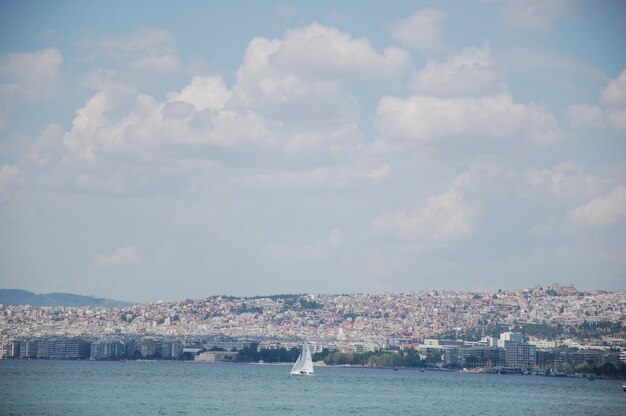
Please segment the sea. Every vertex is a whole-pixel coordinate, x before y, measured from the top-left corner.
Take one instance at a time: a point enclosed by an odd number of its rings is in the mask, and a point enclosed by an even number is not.
[[[373,415],[507,415],[568,415],[626,415],[626,395],[619,380],[589,380],[581,378],[557,378],[527,375],[501,375],[409,370],[333,367],[316,367],[316,376],[289,376],[290,367],[282,365],[220,364],[185,362],[116,362],[29,360],[0,360],[0,415],[88,416],[93,415]]]

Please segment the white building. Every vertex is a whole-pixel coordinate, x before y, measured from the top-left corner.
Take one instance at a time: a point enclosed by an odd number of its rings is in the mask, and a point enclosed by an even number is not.
[[[523,334],[519,332],[505,332],[500,334],[500,338],[497,343],[497,346],[501,348],[505,348],[505,343],[508,341],[512,342],[523,343]]]

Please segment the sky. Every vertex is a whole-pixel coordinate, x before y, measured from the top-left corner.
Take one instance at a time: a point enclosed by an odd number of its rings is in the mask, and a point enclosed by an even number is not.
[[[39,293],[66,292],[140,302],[231,294],[396,292],[437,289],[495,291],[559,282],[583,289],[626,290],[626,3],[619,1],[325,1],[180,1],[21,2],[0,0],[0,288],[21,288]]]

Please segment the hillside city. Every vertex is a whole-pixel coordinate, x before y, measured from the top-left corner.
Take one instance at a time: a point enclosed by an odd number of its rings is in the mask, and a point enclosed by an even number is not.
[[[119,308],[0,306],[0,338],[3,356],[15,358],[82,358],[103,359],[128,358],[179,358],[185,351],[190,359],[233,360],[233,355],[216,353],[222,351],[235,353],[245,348],[257,351],[283,348],[289,350],[308,340],[313,352],[359,354],[375,351],[397,351],[411,349],[419,352],[423,359],[439,351],[441,363],[468,366],[506,365],[511,366],[553,365],[560,360],[564,364],[595,364],[626,360],[626,292],[589,291],[581,293],[573,286],[554,284],[518,290],[489,293],[446,291],[420,291],[401,293],[323,295],[281,295],[250,297],[218,296],[200,299],[142,304]]]

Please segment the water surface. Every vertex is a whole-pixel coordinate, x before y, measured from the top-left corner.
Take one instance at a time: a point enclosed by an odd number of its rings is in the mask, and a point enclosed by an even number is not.
[[[338,415],[511,415],[626,415],[626,393],[621,390],[621,381],[609,380],[588,381],[584,379],[512,375],[491,375],[428,371],[351,368],[317,368],[315,377],[289,377],[289,366],[163,362],[150,363],[28,360],[1,360],[0,365],[0,415],[81,415],[289,415],[293,414]]]

